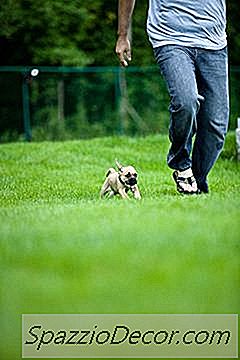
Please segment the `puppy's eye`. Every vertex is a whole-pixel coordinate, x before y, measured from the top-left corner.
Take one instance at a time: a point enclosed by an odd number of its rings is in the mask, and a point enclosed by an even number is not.
[[[130,178],[131,177],[131,173],[129,171],[126,175],[127,178]]]
[[[134,172],[133,177],[137,178],[137,173],[135,173]]]

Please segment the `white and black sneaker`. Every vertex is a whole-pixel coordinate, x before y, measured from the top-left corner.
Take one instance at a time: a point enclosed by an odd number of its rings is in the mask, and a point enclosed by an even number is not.
[[[189,169],[182,171],[175,170],[173,173],[173,178],[177,186],[177,190],[179,193],[192,195],[193,194],[198,194],[199,192],[196,180],[193,175],[192,170],[190,167]]]

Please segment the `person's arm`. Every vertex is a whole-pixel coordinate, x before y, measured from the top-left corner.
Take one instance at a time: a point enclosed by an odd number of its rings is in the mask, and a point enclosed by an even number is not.
[[[116,53],[120,61],[121,65],[126,66],[128,66],[128,62],[131,61],[131,46],[129,38],[129,32],[131,21],[131,19],[135,3],[135,0],[119,0],[118,9],[118,37],[116,45]]]

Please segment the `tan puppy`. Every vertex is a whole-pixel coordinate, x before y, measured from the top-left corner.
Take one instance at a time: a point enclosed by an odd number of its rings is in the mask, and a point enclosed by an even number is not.
[[[102,198],[106,195],[109,197],[119,194],[124,199],[129,199],[127,192],[130,190],[133,194],[135,199],[142,199],[137,185],[137,173],[134,167],[130,166],[124,167],[116,160],[116,166],[117,164],[118,172],[113,168],[109,169],[106,175],[106,178],[103,184],[100,194]]]

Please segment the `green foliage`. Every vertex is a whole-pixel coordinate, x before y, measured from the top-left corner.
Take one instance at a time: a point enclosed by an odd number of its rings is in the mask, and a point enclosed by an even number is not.
[[[0,205],[1,301],[1,323],[4,340],[0,345],[1,357],[6,360],[20,359],[21,327],[21,313],[164,313],[239,313],[238,273],[239,261],[239,165],[233,161],[219,159],[210,176],[211,193],[207,195],[187,197],[177,194],[165,158],[168,146],[167,136],[150,136],[136,139],[124,137],[53,143],[48,142],[27,144],[23,143],[1,145],[0,170]],[[139,172],[139,184],[143,197],[142,201],[123,201],[116,197],[111,200],[99,200],[99,191],[108,167],[113,166],[116,157],[125,164],[133,163]]]
[[[21,2],[17,0],[2,0],[0,4],[0,21],[1,25],[0,34],[1,37],[5,37],[7,39],[11,38],[11,36],[15,34],[21,29],[22,25],[22,24],[21,20],[23,12],[22,14]]]
[[[85,2],[78,0],[73,1],[57,0],[43,0],[39,2],[32,0],[2,0],[0,6],[0,20],[1,24],[0,37],[4,51],[1,55],[1,65],[70,65],[74,66],[91,65],[114,65],[118,64],[114,51],[117,31],[117,1],[110,0],[92,0]],[[147,65],[155,63],[145,30],[148,2],[137,1],[133,19],[133,65]],[[238,17],[240,6],[238,1],[230,0],[228,4],[228,29],[230,49],[230,58],[232,64],[238,65],[240,56],[240,31]]]
[[[87,39],[88,30],[86,25],[95,20],[91,10],[82,5],[82,1],[66,1],[58,0],[54,1],[46,0],[42,0],[41,4],[32,0],[22,0],[18,1],[6,0],[1,9],[2,18],[5,18],[0,35],[6,39],[7,50],[11,51],[14,45],[14,52],[11,57],[7,59],[8,51],[6,52],[5,61],[8,64],[66,65],[81,66],[86,65],[92,61],[91,55],[82,50],[81,45]],[[15,16],[7,15],[11,9]]]

